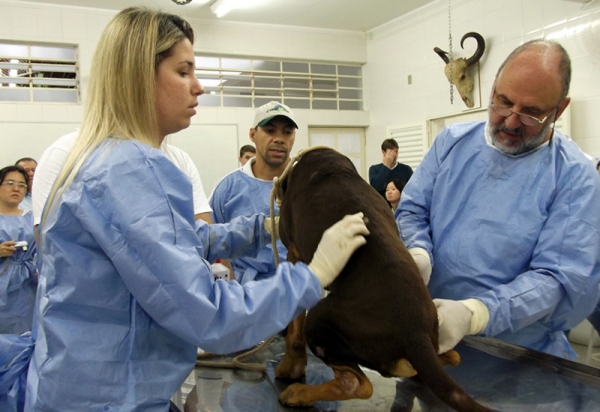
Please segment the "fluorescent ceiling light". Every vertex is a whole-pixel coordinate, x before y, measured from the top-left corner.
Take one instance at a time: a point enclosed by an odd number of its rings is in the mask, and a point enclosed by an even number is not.
[[[218,18],[222,17],[230,11],[238,6],[240,2],[239,0],[215,0],[210,6],[211,10]]]

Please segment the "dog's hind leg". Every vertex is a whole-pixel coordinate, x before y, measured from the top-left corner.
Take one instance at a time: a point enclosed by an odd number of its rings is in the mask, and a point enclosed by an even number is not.
[[[288,325],[286,337],[286,349],[284,357],[277,367],[275,373],[276,378],[285,379],[296,380],[304,376],[307,362],[306,341],[304,330],[306,316],[306,312],[303,312]]]
[[[297,383],[290,385],[280,394],[279,399],[283,404],[294,406],[309,406],[318,401],[332,401],[354,399],[367,399],[371,397],[373,393],[373,388],[372,384],[368,378],[356,364],[327,364],[334,370],[334,379],[319,385],[308,385]]]

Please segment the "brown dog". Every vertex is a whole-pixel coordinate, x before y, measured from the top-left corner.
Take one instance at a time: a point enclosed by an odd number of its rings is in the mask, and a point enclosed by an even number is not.
[[[451,351],[438,358],[438,324],[436,308],[412,258],[399,238],[397,227],[389,207],[380,194],[362,179],[349,159],[332,149],[320,148],[306,152],[280,182],[282,197],[279,226],[281,240],[288,249],[288,261],[310,262],[324,231],[346,215],[363,212],[370,232],[366,244],[357,250],[339,276],[329,287],[330,294],[307,313],[290,324],[286,338],[286,354],[276,371],[277,378],[297,379],[304,375],[306,364],[306,345],[334,371],[334,380],[320,385],[310,386],[297,383],[290,386],[280,394],[280,402],[294,406],[306,406],[320,400],[369,399],[373,391],[372,384],[357,365],[362,365],[389,377],[409,377],[418,373],[422,380],[444,402],[458,411],[475,412],[488,410],[473,400],[451,377],[441,363],[459,363],[458,353]]]

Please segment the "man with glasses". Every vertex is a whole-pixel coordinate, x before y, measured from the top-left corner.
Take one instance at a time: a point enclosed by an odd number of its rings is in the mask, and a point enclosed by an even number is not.
[[[534,40],[523,44],[511,53],[499,69],[492,89],[488,121],[451,125],[440,133],[404,190],[396,215],[403,239],[408,248],[428,258],[428,264],[419,266],[423,273],[432,270],[428,286],[438,310],[440,353],[451,349],[467,334],[481,334],[565,358],[577,357],[563,331],[575,326],[591,313],[597,301],[600,276],[600,178],[576,145],[554,129],[553,125],[569,104],[568,94],[571,72],[569,55],[557,42],[542,40]]]
[[[28,211],[32,210],[32,196],[33,180],[37,166],[37,163],[35,159],[28,157],[19,159],[14,164],[23,168],[27,172],[28,180],[28,188],[27,192],[24,197],[23,200],[19,206],[22,210]]]

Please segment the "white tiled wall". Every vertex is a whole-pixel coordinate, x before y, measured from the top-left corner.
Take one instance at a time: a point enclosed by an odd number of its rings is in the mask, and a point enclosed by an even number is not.
[[[486,52],[480,62],[482,106],[486,106],[497,69],[510,51],[523,42],[534,38],[551,37],[560,42],[571,55],[573,70],[571,93],[571,135],[582,149],[596,157],[600,156],[600,5],[596,0],[595,7],[583,8],[584,2],[572,0],[452,0],[450,7],[454,57],[467,57],[473,54],[476,43],[472,38],[465,41],[465,51],[460,48],[460,37],[471,30],[479,33],[486,39]],[[367,163],[381,163],[379,144],[385,137],[386,126],[411,123],[434,117],[457,113],[467,109],[455,92],[454,105],[450,104],[448,83],[443,73],[444,62],[432,50],[436,46],[448,51],[449,35],[448,0],[440,0],[370,32],[367,45],[366,86],[366,107],[370,112],[370,127],[367,134]],[[412,74],[412,84],[408,85],[407,76]]]
[[[278,26],[254,25],[191,20],[196,36],[195,50],[210,53],[267,57],[365,63],[365,112],[345,112],[296,110],[301,127],[298,131],[294,152],[308,146],[308,126],[367,126],[367,165],[381,162],[379,146],[385,135],[386,127],[423,121],[428,118],[461,112],[467,108],[457,97],[453,106],[449,101],[449,87],[443,72],[444,62],[432,51],[435,46],[448,50],[448,0],[439,0],[408,15],[370,31],[366,37],[363,33]],[[471,56],[475,48],[475,41],[468,38],[463,51],[459,44],[461,36],[468,31],[480,32],[486,40],[487,50],[481,61],[481,101],[485,105],[497,68],[511,50],[525,40],[542,36],[553,36],[565,46],[573,60],[572,102],[571,113],[573,137],[584,150],[596,157],[600,154],[600,5],[582,11],[583,2],[573,0],[451,0],[453,47],[455,57]],[[78,7],[54,6],[8,0],[0,0],[0,39],[70,43],[79,45],[82,86],[84,98],[93,51],[100,34],[115,12]],[[47,133],[46,123],[51,122],[70,127],[79,124],[82,114],[82,105],[58,104],[0,103],[0,165],[11,163],[16,158],[24,156],[39,157],[44,148],[24,144],[37,123],[40,135]],[[215,109],[202,108],[192,123],[237,124],[239,146],[248,143],[247,133],[254,110],[229,108]],[[41,141],[50,141],[59,136],[45,136]],[[408,85],[407,76],[412,75],[412,84]]]

